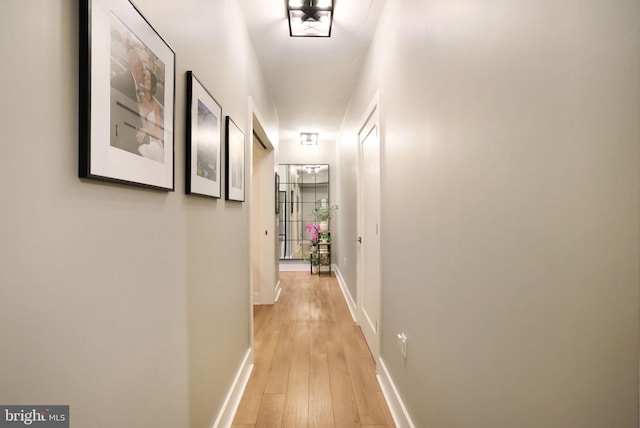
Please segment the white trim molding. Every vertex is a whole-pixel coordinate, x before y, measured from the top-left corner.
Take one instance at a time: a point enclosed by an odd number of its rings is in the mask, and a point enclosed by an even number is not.
[[[280,296],[282,290],[281,287],[281,282],[279,278],[275,288],[275,302],[273,303],[277,302]]]
[[[355,300],[354,300],[338,267],[334,264],[332,268],[336,275],[339,285],[348,307],[352,317],[355,323],[357,323],[357,308]]]
[[[282,272],[310,272],[309,262],[298,261],[296,260],[294,261],[280,261],[279,266],[279,270]]]
[[[254,366],[252,362],[252,358],[253,354],[252,349],[248,349],[243,360],[219,413],[216,420],[213,425],[213,428],[230,428],[232,424],[233,420]]]
[[[377,378],[386,401],[395,423],[398,428],[416,428],[399,394],[382,358],[379,357],[377,367]]]

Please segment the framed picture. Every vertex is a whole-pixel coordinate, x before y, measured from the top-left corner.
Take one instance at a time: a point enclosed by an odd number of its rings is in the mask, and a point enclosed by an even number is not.
[[[275,214],[279,214],[280,212],[280,203],[279,198],[280,192],[279,193],[280,184],[280,180],[279,175],[276,171],[275,176]]]
[[[192,71],[187,71],[187,95],[186,146],[186,193],[202,195],[217,198],[221,197],[221,172],[222,108],[195,76]]]
[[[79,176],[174,191],[174,131],[175,79],[175,53],[129,0],[80,0],[80,50],[79,69],[80,90],[79,123]]]
[[[245,138],[244,134],[231,118],[227,115],[226,120],[226,168],[227,174],[225,186],[226,192],[226,199],[231,200],[244,202],[245,198]]]

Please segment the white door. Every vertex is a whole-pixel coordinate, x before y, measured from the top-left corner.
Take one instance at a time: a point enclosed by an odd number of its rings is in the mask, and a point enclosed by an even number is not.
[[[371,351],[376,361],[379,356],[379,331],[381,279],[380,266],[380,152],[379,129],[377,107],[374,107],[359,133],[359,169],[360,173],[359,198],[359,226],[360,234],[359,238],[358,277],[358,312],[359,322]]]

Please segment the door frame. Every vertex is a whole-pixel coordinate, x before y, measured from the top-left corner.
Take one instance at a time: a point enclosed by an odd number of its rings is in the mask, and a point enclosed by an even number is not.
[[[357,222],[358,239],[361,239],[364,222],[363,197],[363,177],[364,173],[363,162],[362,143],[360,139],[360,134],[366,129],[368,124],[377,129],[378,135],[378,148],[381,156],[382,139],[380,128],[380,122],[379,93],[377,90],[359,124],[357,135],[358,144],[357,149]],[[362,327],[365,323],[370,324],[363,307],[364,298],[363,269],[363,255],[361,241],[357,245],[357,285],[356,308],[357,322]],[[363,328],[363,333],[376,364],[380,354],[380,345],[381,341],[380,330],[382,307],[381,295],[382,283],[380,283],[380,295],[378,298],[378,319],[374,329],[375,333],[375,337],[369,337]],[[380,167],[380,181],[378,185],[378,191],[380,191],[382,178],[382,171]],[[382,243],[382,228],[379,228],[379,236],[380,244]],[[380,245],[380,253],[382,252],[382,245]],[[380,280],[383,277],[380,271]]]
[[[277,239],[277,220],[275,212],[275,198],[273,197],[275,190],[276,157],[274,144],[266,132],[262,124],[264,123],[251,97],[249,97],[249,143],[250,175],[247,181],[250,187],[249,194],[253,193],[253,181],[255,176],[261,183],[259,187],[260,195],[258,202],[249,197],[249,226],[251,231],[254,218],[258,216],[258,233],[250,233],[250,251],[251,263],[249,275],[250,279],[251,317],[253,316],[253,304],[272,304],[276,302],[280,293],[280,285],[278,268]],[[259,168],[256,170],[253,164],[253,156],[256,143],[261,145],[264,150]],[[259,266],[260,278],[255,278],[253,266],[254,261],[253,256],[255,249],[260,255]],[[258,290],[253,290],[256,282],[260,285]]]

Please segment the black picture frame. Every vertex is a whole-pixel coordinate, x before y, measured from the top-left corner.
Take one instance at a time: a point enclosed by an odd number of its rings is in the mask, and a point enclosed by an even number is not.
[[[169,191],[174,191],[175,179],[174,163],[175,83],[175,53],[130,0],[80,0],[79,91],[79,177],[110,181]]]
[[[229,116],[226,116],[226,135],[225,142],[226,161],[225,200],[245,202],[245,136],[243,132]]]
[[[223,119],[221,106],[196,77],[192,71],[187,71],[186,138],[186,194],[194,194],[216,198],[221,198],[221,181],[222,177],[221,168],[222,124]]]

